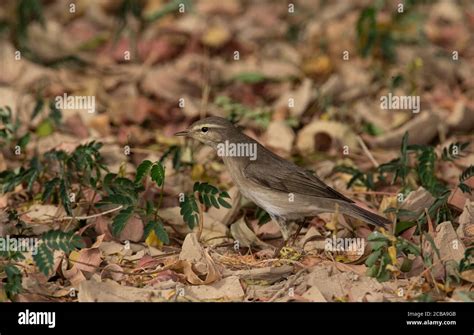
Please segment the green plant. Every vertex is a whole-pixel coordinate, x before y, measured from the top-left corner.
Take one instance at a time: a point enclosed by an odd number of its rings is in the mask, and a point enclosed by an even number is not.
[[[474,165],[471,165],[465,169],[461,174],[459,178],[459,182],[458,186],[464,193],[468,193],[471,194],[472,188],[464,182],[474,176]]]
[[[207,207],[211,207],[220,208],[220,206],[227,208],[231,208],[231,206],[225,199],[230,197],[228,193],[224,191],[220,191],[218,188],[207,183],[196,182],[193,187],[193,192],[189,194],[184,194],[180,202],[180,213],[190,229],[193,229],[195,225],[203,223],[200,220],[200,215],[201,211],[198,202]]]
[[[27,38],[27,33],[29,25],[34,22],[39,22],[44,28],[45,22],[43,12],[43,8],[40,0],[19,0],[17,7],[17,30],[18,38],[22,44]]]
[[[451,220],[453,215],[447,203],[450,193],[449,187],[437,177],[437,164],[440,159],[450,161],[457,159],[463,156],[462,154],[469,145],[469,143],[453,143],[442,150],[441,157],[438,157],[433,147],[426,145],[408,145],[408,133],[405,133],[401,141],[400,156],[387,163],[381,164],[378,168],[365,172],[361,171],[355,167],[343,165],[334,167],[334,172],[340,172],[352,175],[352,177],[347,184],[347,188],[357,183],[366,187],[371,190],[376,190],[378,186],[387,184],[387,181],[391,175],[390,185],[400,182],[402,187],[399,193],[407,194],[419,185],[422,186],[434,196],[435,200],[428,209],[429,216],[435,218],[435,223],[439,223],[445,220]],[[469,178],[474,175],[474,167],[470,166],[459,177],[460,184],[457,186],[464,192],[470,192],[470,187],[464,182]],[[397,217],[411,214],[395,208],[390,208],[387,212],[395,213]],[[404,222],[397,226],[397,229],[406,229],[415,224],[414,222]],[[425,224],[427,218],[424,212],[417,219],[414,215],[413,218]],[[411,155],[414,159],[410,159]]]
[[[72,197],[71,188],[73,184],[78,184],[89,188],[96,189],[98,181],[101,179],[102,171],[106,171],[106,167],[101,163],[101,156],[99,152],[102,144],[93,141],[87,144],[78,146],[71,154],[61,150],[53,150],[46,152],[42,157],[34,156],[30,161],[26,168],[22,166],[17,172],[7,170],[0,172],[0,181],[3,186],[1,192],[9,192],[17,186],[21,184],[26,184],[26,189],[30,191],[35,183],[42,188],[42,194],[41,198],[43,202],[53,199],[53,201],[61,203],[68,215],[72,215]]]
[[[472,247],[466,248],[464,256],[459,263],[459,272],[462,272],[474,269],[474,246],[470,246]]]
[[[407,26],[411,26],[415,24],[419,27],[421,26],[421,20],[422,16],[415,11],[415,6],[421,1],[406,1],[398,6],[403,6],[403,11],[398,7],[394,11],[391,7],[389,20],[385,20],[381,22],[377,20],[378,15],[383,12],[387,2],[383,0],[377,1],[370,5],[362,9],[356,23],[357,41],[358,50],[361,56],[366,57],[370,55],[378,58],[386,62],[394,62],[396,58],[396,44],[403,42],[410,42],[422,37],[420,33],[414,34],[406,34]]]
[[[167,15],[172,13],[176,13],[179,9],[181,4],[187,10],[193,9],[192,8],[193,3],[189,0],[172,0],[166,4],[161,8],[155,12],[145,17],[146,22],[152,22],[158,20]]]
[[[407,272],[411,270],[413,259],[412,261],[413,256],[420,256],[420,251],[419,247],[400,236],[396,237],[387,234],[383,234],[377,231],[375,231],[368,236],[369,245],[373,248],[371,253],[364,263],[368,266],[367,273],[369,276],[374,277],[381,282],[389,280],[392,274],[399,272]],[[404,258],[400,264],[398,258]]]
[[[391,183],[394,184],[400,178],[403,185],[406,186],[406,178],[410,170],[408,156],[408,133],[406,132],[403,137],[401,142],[400,153],[401,153],[400,157],[393,160],[387,163],[382,164],[378,167],[378,171],[383,175],[385,173],[392,173],[393,177]]]
[[[148,237],[153,231],[161,242],[169,244],[169,238],[158,212],[162,202],[165,177],[165,171],[163,165],[158,161],[153,163],[145,159],[138,167],[134,180],[112,173],[108,173],[104,176],[102,172],[107,169],[102,165],[99,150],[102,144],[94,142],[78,146],[72,153],[53,150],[46,153],[40,157],[34,157],[27,168],[20,168],[17,172],[5,171],[0,174],[5,192],[22,183],[27,184],[29,189],[35,184],[42,188],[41,197],[42,202],[50,201],[60,203],[73,219],[72,209],[74,204],[71,200],[70,188],[74,185],[77,190],[78,199],[84,198],[81,194],[81,189],[92,189],[102,199],[94,206],[98,208],[115,205],[119,210],[112,220],[112,233],[118,236],[133,215],[140,216],[145,224],[145,236]],[[45,232],[37,246],[37,253],[32,256],[41,273],[50,274],[54,261],[54,250],[61,250],[68,253],[77,248],[83,247],[82,239],[73,232],[64,232],[58,230]],[[0,258],[5,260],[0,266],[0,272],[6,273],[6,288],[9,298],[21,290],[21,271],[15,266],[14,261],[24,259],[22,252],[10,253],[0,252]],[[156,206],[150,201],[142,200],[148,176],[161,190],[159,201]],[[9,211],[9,218],[11,222],[17,222],[16,227],[21,229],[22,223],[16,211]],[[220,194],[225,197],[225,192]]]
[[[27,129],[24,133],[20,133],[20,126],[21,124],[18,116],[13,120],[12,111],[8,105],[4,107],[0,107],[0,148],[6,146],[14,146],[17,153],[20,148],[20,152],[25,149],[31,138],[31,134]],[[49,112],[47,116],[42,119],[36,128],[35,134],[41,137],[49,135],[61,124],[62,114],[60,110],[56,108],[54,101],[51,101],[49,105]],[[40,113],[43,109],[44,103],[44,99],[40,98],[37,100],[31,116],[31,120],[34,120]]]
[[[247,84],[257,84],[265,81],[266,79],[265,75],[262,74],[257,72],[242,72],[233,77],[233,80],[241,82]]]
[[[366,173],[361,172],[360,170],[352,166],[340,165],[334,168],[333,172],[337,172],[352,175],[352,177],[349,181],[346,186],[349,190],[356,182],[364,186],[370,190],[375,190],[374,178],[374,174],[370,171]]]
[[[181,147],[176,145],[172,145],[164,152],[160,159],[160,163],[163,164],[167,157],[172,157],[172,165],[174,170],[178,170],[180,169],[182,164],[181,161],[181,153],[182,155]]]
[[[259,207],[258,206],[255,212],[255,217],[258,221],[258,225],[262,225],[272,220],[269,214],[264,210]]]
[[[19,147],[23,150],[29,142],[31,137],[29,133],[24,134],[20,136],[18,132],[20,126],[20,122],[18,116],[14,121],[12,117],[12,112],[9,106],[0,107],[0,120],[1,124],[0,131],[0,148],[6,146],[13,144]]]
[[[52,230],[43,234],[37,243],[33,246],[32,255],[35,264],[44,275],[49,275],[53,269],[54,263],[54,251],[60,250],[67,254],[76,249],[82,248],[85,246],[81,237],[73,232],[65,232],[58,230]],[[22,273],[16,262],[26,258],[21,251],[8,251],[2,250],[0,253],[0,273],[4,272],[6,276],[5,292],[10,299],[15,295],[22,291]]]
[[[447,147],[443,148],[441,158],[445,161],[453,161],[458,158],[463,157],[463,151],[468,147],[470,143],[468,142],[455,142],[457,143],[452,143]]]
[[[22,288],[22,274],[20,270],[17,266],[8,263],[0,267],[0,273],[4,271],[7,277],[5,287],[5,291],[8,297],[11,298],[15,295],[21,292]]]
[[[43,234],[37,248],[37,253],[33,255],[33,258],[40,271],[47,275],[49,274],[53,267],[54,263],[54,250],[60,250],[67,254],[76,249],[83,248],[85,245],[81,237],[73,232],[63,232],[59,230],[52,230]]]
[[[264,128],[267,128],[271,120],[271,110],[267,108],[263,107],[253,109],[246,106],[237,102],[232,101],[229,97],[225,96],[219,96],[215,99],[214,103],[219,107],[227,114],[230,121],[234,122],[239,121],[243,119],[252,120],[258,125]]]
[[[158,161],[154,163],[148,160],[144,160],[137,168],[135,179],[133,180],[110,173],[104,176],[103,187],[106,194],[100,202],[95,205],[98,207],[117,205],[121,206],[120,210],[114,218],[112,224],[112,232],[115,236],[120,234],[130,219],[135,215],[140,216],[145,224],[145,237],[154,232],[159,239],[165,243],[169,243],[169,239],[158,212],[162,202],[165,178],[165,170],[162,164]],[[160,196],[158,204],[155,207],[151,201],[142,202],[142,192],[145,191],[144,183],[147,176],[161,188]]]

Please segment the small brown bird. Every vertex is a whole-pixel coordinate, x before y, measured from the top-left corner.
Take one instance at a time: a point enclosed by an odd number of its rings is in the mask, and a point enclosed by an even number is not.
[[[218,154],[223,160],[226,167],[229,171],[233,181],[238,187],[243,195],[265,210],[279,225],[285,242],[289,238],[288,221],[294,221],[311,217],[323,212],[339,212],[377,226],[385,226],[391,224],[389,220],[383,217],[358,206],[350,199],[330,187],[310,172],[278,156],[270,151],[253,139],[244,134],[228,120],[218,117],[209,117],[193,123],[187,130],[176,133],[175,136],[186,136],[197,140],[216,149]]]

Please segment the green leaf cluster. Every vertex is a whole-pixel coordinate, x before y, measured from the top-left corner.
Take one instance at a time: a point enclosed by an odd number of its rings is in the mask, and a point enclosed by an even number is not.
[[[192,230],[199,222],[199,213],[198,200],[203,206],[210,207],[220,208],[220,206],[227,208],[231,208],[231,205],[224,199],[230,199],[229,193],[221,191],[216,187],[207,183],[196,182],[193,187],[193,192],[190,194],[186,194],[180,202],[180,213],[187,224]]]
[[[36,254],[33,254],[33,258],[40,271],[46,275],[50,273],[54,264],[54,250],[60,250],[66,253],[70,253],[72,250],[83,248],[85,245],[81,237],[73,232],[65,232],[58,230],[52,230],[43,234],[38,246]]]
[[[436,223],[452,219],[452,214],[450,209],[447,204],[448,198],[450,191],[446,184],[441,181],[436,175],[437,163],[440,159],[447,161],[451,161],[463,156],[462,154],[470,144],[468,143],[453,143],[443,149],[439,158],[433,147],[426,145],[408,145],[408,133],[405,133],[402,139],[399,157],[372,170],[364,173],[355,167],[343,165],[334,167],[334,172],[340,172],[352,175],[352,177],[347,184],[347,189],[356,184],[364,186],[371,190],[376,190],[378,186],[390,184],[392,185],[398,182],[402,185],[401,193],[406,194],[417,187],[413,182],[417,183],[422,186],[434,196],[435,200],[428,210],[431,217],[435,217]],[[470,166],[460,175],[458,187],[464,192],[470,193],[471,189],[464,181],[474,175],[474,167]],[[419,219],[423,222],[427,222],[424,212]],[[393,210],[398,216],[404,213],[395,209]],[[387,180],[391,177],[390,181]]]
[[[217,106],[222,109],[227,116],[231,122],[235,122],[243,120],[249,120],[254,122],[259,126],[263,128],[267,128],[271,120],[271,110],[267,108],[263,107],[259,108],[251,108],[244,105],[240,103],[234,101],[230,98],[226,96],[219,96],[213,101]]]
[[[386,267],[392,263],[392,261],[388,251],[390,246],[394,246],[397,253],[397,257],[403,256],[403,261],[399,268],[402,272],[407,272],[411,270],[413,259],[408,255],[420,256],[420,251],[419,247],[400,236],[396,237],[395,241],[392,241],[388,236],[384,235],[377,231],[375,231],[368,236],[369,245],[372,249],[371,253],[364,263],[368,266],[367,273],[368,275],[377,279],[378,281],[383,282],[389,280],[392,272]]]

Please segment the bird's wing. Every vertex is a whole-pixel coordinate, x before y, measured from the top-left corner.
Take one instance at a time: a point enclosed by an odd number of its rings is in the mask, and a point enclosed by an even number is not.
[[[309,172],[291,163],[277,159],[273,159],[271,164],[275,169],[276,173],[264,173],[259,163],[251,163],[246,166],[243,171],[244,176],[250,180],[264,187],[287,193],[303,194],[311,196],[345,201],[351,203],[355,202],[330,187],[318,178]]]

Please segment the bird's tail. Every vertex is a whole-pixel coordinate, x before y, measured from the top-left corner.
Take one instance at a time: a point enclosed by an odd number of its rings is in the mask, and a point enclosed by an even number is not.
[[[348,215],[377,226],[385,227],[393,223],[386,218],[358,206],[354,204],[350,204],[352,205],[346,206],[344,213]]]

